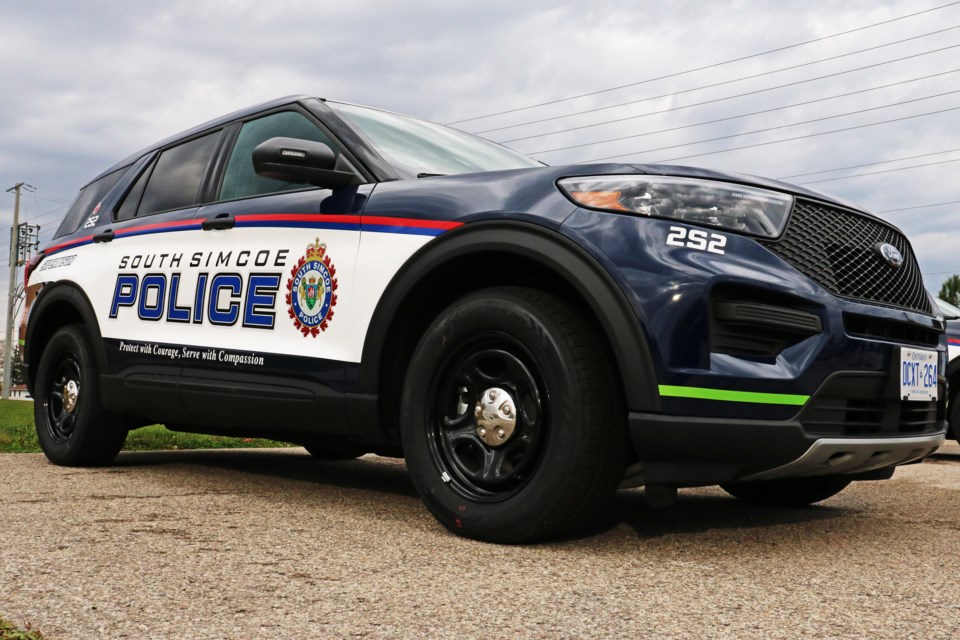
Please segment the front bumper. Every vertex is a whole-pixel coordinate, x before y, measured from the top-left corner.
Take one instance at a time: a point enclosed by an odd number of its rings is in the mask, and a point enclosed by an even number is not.
[[[857,474],[916,461],[934,452],[945,440],[946,421],[940,418],[931,431],[908,435],[830,436],[808,433],[801,418],[779,421],[693,417],[633,412],[628,415],[629,432],[634,447],[640,458],[629,479],[630,485],[704,486],[744,480],[765,480],[835,474]]]

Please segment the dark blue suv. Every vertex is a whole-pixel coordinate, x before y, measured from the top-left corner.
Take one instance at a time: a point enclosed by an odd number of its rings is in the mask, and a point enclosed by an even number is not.
[[[897,465],[922,459],[945,439],[945,324],[924,288],[912,248],[900,231],[863,210],[790,184],[679,166],[609,164],[550,167],[456,130],[380,110],[306,97],[290,97],[225,116],[145,149],[108,169],[82,189],[51,244],[28,266],[28,288],[37,295],[29,311],[25,351],[40,443],[50,460],[65,465],[105,464],[117,456],[128,430],[158,421],[175,430],[274,438],[301,444],[320,459],[345,459],[368,453],[405,457],[415,487],[437,519],[460,535],[505,543],[541,539],[587,525],[620,486],[646,486],[650,495],[670,499],[678,487],[719,484],[738,498],[772,505],[803,505],[825,499],[855,480],[888,479]]]

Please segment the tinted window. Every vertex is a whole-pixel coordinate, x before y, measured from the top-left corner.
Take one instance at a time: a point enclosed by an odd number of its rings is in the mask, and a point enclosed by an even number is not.
[[[106,175],[83,188],[78,195],[54,236],[58,237],[72,233],[78,229],[83,221],[92,214],[99,205],[101,201],[116,184],[129,167],[125,167]]]
[[[135,217],[148,179],[155,163],[150,163],[142,172],[128,192],[114,218],[118,221],[129,219]]]
[[[503,146],[451,128],[397,114],[359,106],[328,102],[327,104],[358,129],[386,160],[403,172],[414,174],[454,174],[544,166],[542,164]]]
[[[199,190],[215,148],[220,132],[216,132],[166,150],[161,154],[154,167],[143,193],[137,215],[141,216],[156,212],[186,207],[196,203],[199,195]]]
[[[261,143],[275,137],[284,137],[308,140],[325,143],[338,153],[337,146],[319,127],[305,116],[296,112],[281,112],[244,123],[228,162],[221,189],[219,199],[224,200],[247,197],[286,190],[308,188],[301,183],[291,183],[257,175],[254,170],[252,159],[252,150]]]

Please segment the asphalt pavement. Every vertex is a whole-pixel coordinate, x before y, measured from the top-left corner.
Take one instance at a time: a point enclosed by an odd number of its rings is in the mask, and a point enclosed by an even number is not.
[[[0,454],[3,534],[0,540],[0,616],[39,627],[50,640],[77,638],[471,638],[958,638],[960,633],[960,447],[951,442],[929,461],[899,469],[892,481],[858,483],[819,506],[794,511],[746,506],[716,488],[681,490],[677,505],[658,511],[645,506],[642,490],[621,491],[614,509],[590,536],[522,547],[495,546],[456,538],[435,522],[417,498],[401,461],[368,456],[352,462],[319,462],[300,449],[189,451],[121,454],[115,467],[96,469],[60,468],[33,454]]]

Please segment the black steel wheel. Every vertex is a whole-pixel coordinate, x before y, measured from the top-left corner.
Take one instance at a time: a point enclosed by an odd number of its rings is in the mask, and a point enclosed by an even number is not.
[[[69,466],[89,466],[109,463],[121,449],[127,432],[113,416],[103,410],[100,402],[98,374],[92,348],[82,325],[69,325],[56,332],[41,352],[35,385],[34,415],[38,440],[46,456],[54,463]]]
[[[80,402],[80,390],[83,382],[80,367],[74,354],[68,351],[61,354],[58,362],[54,365],[49,386],[48,401],[43,404],[46,414],[46,419],[43,424],[51,441],[61,444],[67,442],[74,429],[78,413],[77,409]]]
[[[777,507],[801,507],[822,501],[837,494],[850,484],[851,480],[842,476],[816,476],[776,480],[732,483],[720,485],[724,490],[740,500],[759,505]]]
[[[619,385],[608,357],[589,320],[580,309],[551,294],[523,288],[505,287],[474,292],[446,308],[425,332],[413,356],[405,380],[401,411],[401,432],[408,469],[421,498],[440,522],[459,535],[492,542],[520,543],[558,535],[588,523],[612,498],[625,470],[626,452],[625,416]]]
[[[543,398],[544,382],[536,363],[523,346],[505,335],[493,333],[469,341],[458,352],[454,353],[436,378],[430,393],[433,403],[427,424],[431,455],[436,466],[450,475],[453,488],[472,501],[491,502],[506,499],[520,490],[533,475],[545,449],[548,419]]]

